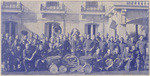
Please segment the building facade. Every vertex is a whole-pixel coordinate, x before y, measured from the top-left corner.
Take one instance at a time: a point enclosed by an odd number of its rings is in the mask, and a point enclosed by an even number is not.
[[[73,28],[77,28],[80,32],[80,35],[88,34],[92,37],[91,38],[99,32],[101,36],[105,36],[109,34],[109,36],[119,37],[123,37],[126,38],[126,36],[136,36],[141,35],[148,36],[149,29],[149,25],[148,21],[149,17],[149,11],[148,13],[149,8],[149,4],[148,1],[128,1],[114,2],[108,1],[110,2],[100,1],[87,1],[83,2],[79,1],[74,2],[70,1],[71,2],[61,1],[47,1],[35,2],[29,1],[31,2],[25,1],[19,2],[11,1],[13,2],[8,1],[10,2],[2,2],[2,13],[2,34],[4,34],[8,33],[8,34],[13,36],[17,35],[21,36],[23,31],[32,32],[39,35],[40,36],[43,34],[50,38],[53,35],[65,34],[66,35],[71,32]]]

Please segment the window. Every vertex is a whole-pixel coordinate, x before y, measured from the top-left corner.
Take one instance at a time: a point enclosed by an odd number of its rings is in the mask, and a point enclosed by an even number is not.
[[[88,23],[89,24],[85,24],[85,34],[87,34],[91,36],[96,35],[98,30],[98,24]]]
[[[86,4],[86,8],[93,7],[98,7],[98,2],[96,1],[87,1]]]
[[[88,25],[88,34],[91,35],[91,25]]]
[[[5,28],[5,35],[7,33],[12,36],[15,37],[16,24],[18,23],[10,21],[5,21],[7,22],[4,22]]]
[[[55,1],[49,1],[47,2],[46,3],[46,7],[55,6],[59,6],[59,2]]]
[[[58,35],[61,34],[62,30],[60,26],[59,25],[61,24],[53,22],[49,22],[45,24],[45,35],[50,38],[53,36],[51,35],[56,36]]]

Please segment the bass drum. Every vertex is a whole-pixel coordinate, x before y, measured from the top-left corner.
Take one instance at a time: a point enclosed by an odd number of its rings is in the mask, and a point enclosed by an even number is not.
[[[91,73],[92,71],[92,66],[90,64],[86,64],[82,67],[84,68],[84,73]]]
[[[58,72],[58,68],[57,65],[53,64],[52,63],[49,67],[49,69],[50,73],[55,74],[59,73]]]
[[[79,65],[78,67],[77,65],[77,72],[82,73],[84,72],[84,70],[83,66]]]
[[[107,66],[113,65],[113,60],[111,59],[107,59],[105,62]]]
[[[64,65],[68,67],[77,67],[79,64],[79,60],[76,56],[71,54],[68,54],[64,56],[63,59],[63,65]]]
[[[67,67],[66,67],[62,65],[62,66],[59,67],[59,71],[60,73],[64,73],[67,72]]]
[[[119,67],[121,64],[121,59],[120,58],[116,58],[114,61],[114,65],[115,67]]]

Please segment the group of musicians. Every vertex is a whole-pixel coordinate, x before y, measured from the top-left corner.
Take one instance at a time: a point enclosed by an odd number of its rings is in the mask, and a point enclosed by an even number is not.
[[[39,38],[38,34],[31,33],[28,35],[23,35],[21,39],[17,34],[14,38],[7,33],[3,35],[2,36],[2,64],[4,64],[4,69],[7,71],[28,71],[39,70],[37,71],[43,70],[47,70],[47,63],[45,59],[50,56],[59,56],[63,57],[67,54],[73,54],[79,58],[84,61],[86,58],[90,57],[94,60],[90,63],[92,65],[93,69],[100,71],[107,70],[124,70],[128,71],[133,70],[141,70],[145,69],[146,52],[147,44],[148,41],[142,36],[139,37],[138,41],[135,42],[133,37],[124,40],[121,36],[120,40],[119,38],[110,37],[110,38],[102,36],[100,38],[100,33],[99,33],[92,39],[91,40],[90,35],[81,36],[77,33],[68,36],[62,35],[62,34],[56,37],[53,37],[49,38],[45,36],[42,37],[44,38]]]

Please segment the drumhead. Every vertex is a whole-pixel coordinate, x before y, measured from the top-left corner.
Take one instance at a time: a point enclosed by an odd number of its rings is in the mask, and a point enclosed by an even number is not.
[[[92,66],[91,66],[88,64],[84,66],[84,72],[87,73],[91,73],[92,71]]]
[[[83,66],[79,65],[78,67],[77,65],[77,72],[81,73],[85,71],[84,70]]]
[[[62,66],[59,67],[59,71],[60,73],[64,73],[67,72],[67,67],[66,67],[62,65]]]
[[[113,64],[113,60],[111,59],[107,59],[105,62],[107,66],[109,66]]]
[[[50,73],[54,74],[58,73],[58,67],[54,64],[53,64],[49,66],[49,69]]]

